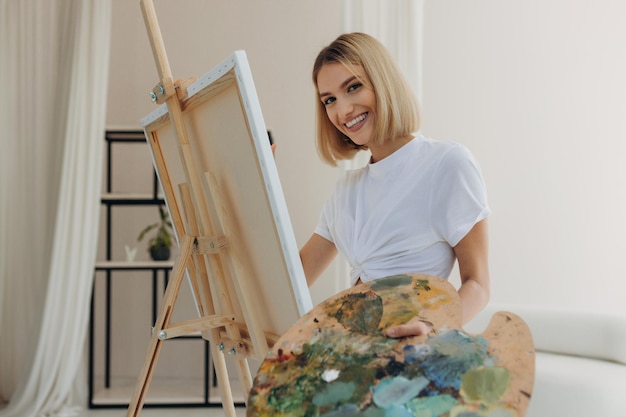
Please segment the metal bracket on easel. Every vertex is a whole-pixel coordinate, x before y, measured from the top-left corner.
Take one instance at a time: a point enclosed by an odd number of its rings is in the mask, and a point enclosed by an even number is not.
[[[162,104],[166,102],[168,98],[176,93],[175,89],[174,84],[170,78],[164,78],[161,83],[157,84],[150,93],[151,101],[158,104]]]
[[[192,83],[196,81],[197,77],[191,77],[187,79],[180,79],[174,82],[170,79],[166,79],[162,82],[158,84],[151,90],[149,94],[152,102],[159,104],[165,103],[170,96],[176,94],[178,99],[181,101],[188,97],[188,88]]]

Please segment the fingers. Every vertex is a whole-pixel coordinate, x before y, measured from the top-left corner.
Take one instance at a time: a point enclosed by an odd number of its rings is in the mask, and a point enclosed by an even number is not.
[[[271,146],[272,154],[275,155],[276,148],[277,146],[276,144],[272,144]]]
[[[386,330],[387,336],[393,338],[398,338],[410,336],[420,336],[429,334],[433,328],[432,324],[424,321],[413,321],[406,324],[392,327]]]

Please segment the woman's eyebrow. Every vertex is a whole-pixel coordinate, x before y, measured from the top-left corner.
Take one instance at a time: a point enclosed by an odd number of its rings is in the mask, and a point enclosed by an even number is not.
[[[344,89],[346,86],[358,78],[354,75],[353,75],[340,84],[340,89]],[[325,93],[319,93],[319,96],[320,98],[326,96],[332,95],[332,94],[328,92],[323,92]]]

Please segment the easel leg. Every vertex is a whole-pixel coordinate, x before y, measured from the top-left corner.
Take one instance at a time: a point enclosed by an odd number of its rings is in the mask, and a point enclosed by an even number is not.
[[[226,417],[235,417],[236,415],[233,397],[226,364],[225,356],[222,350],[215,346],[215,343],[211,343],[211,355],[214,361],[215,370],[218,380],[218,384],[222,398],[222,404]]]
[[[227,369],[225,356],[223,351],[216,347],[219,342],[219,331],[211,331],[212,336],[207,339],[211,342],[211,355],[214,361],[216,373],[222,397],[222,404],[227,416],[234,416],[235,411],[231,385]],[[196,265],[199,269],[200,283],[194,278],[195,283],[194,290],[195,294],[198,294],[197,299],[202,304],[203,298],[205,305],[204,311],[208,314],[215,314],[216,310],[209,282],[209,274],[207,269],[207,265],[200,256],[192,255]],[[200,231],[196,218],[196,211],[190,188],[187,183],[179,184],[180,194],[183,202],[182,206],[188,220],[188,224],[189,228],[194,235],[199,235]],[[251,388],[252,380],[246,359],[238,359],[238,372],[243,384],[244,401],[247,401],[248,392]],[[200,286],[202,289],[202,295],[200,295]],[[193,274],[195,278],[195,270]]]
[[[249,393],[252,387],[252,377],[250,372],[249,365],[247,359],[243,358],[237,361],[238,367],[238,373],[241,381],[241,385],[243,392],[244,400],[247,404]]]
[[[159,339],[159,333],[169,325],[175,302],[178,296],[183,279],[185,275],[187,261],[190,256],[193,243],[191,238],[185,236],[181,246],[181,254],[180,259],[176,264],[173,275],[166,290],[162,307],[154,327],[149,348],[146,357],[136,388],[128,408],[127,417],[138,417],[141,411],[162,346],[163,340]]]

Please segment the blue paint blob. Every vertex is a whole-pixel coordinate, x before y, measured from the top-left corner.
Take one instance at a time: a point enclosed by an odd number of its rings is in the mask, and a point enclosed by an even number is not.
[[[419,345],[408,345],[404,346],[403,350],[404,358],[404,363],[411,364],[421,359],[426,356],[432,352],[431,346],[424,344]]]
[[[488,356],[486,340],[482,336],[472,337],[458,330],[448,330],[430,338],[427,343],[432,347],[433,351],[419,365],[426,377],[435,384],[438,389],[449,387],[459,390],[461,386],[461,376],[469,370],[477,367],[483,365]]]

